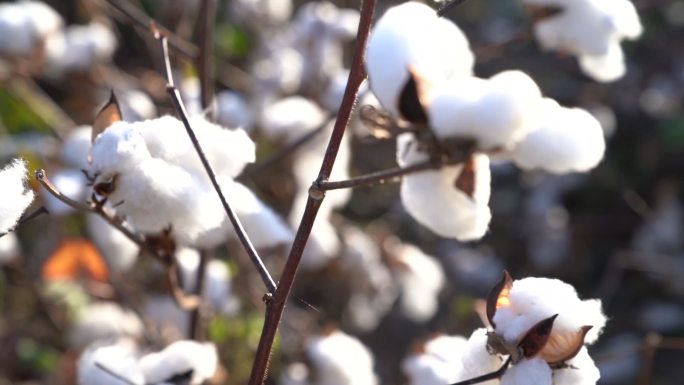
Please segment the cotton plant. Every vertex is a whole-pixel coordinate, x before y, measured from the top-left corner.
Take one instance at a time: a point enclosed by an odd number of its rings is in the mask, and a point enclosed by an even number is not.
[[[131,123],[117,120],[96,136],[90,152],[91,162],[89,169],[93,176],[94,192],[106,198],[133,229],[141,233],[151,235],[167,234],[179,245],[211,248],[223,242],[234,233],[229,221],[181,121],[169,115],[160,118]],[[189,119],[210,163],[216,172],[217,181],[227,197],[233,197],[235,210],[249,232],[262,238],[253,240],[257,247],[271,246],[288,240],[292,233],[273,211],[262,203],[244,186],[233,180],[246,165],[254,160],[255,145],[242,129],[226,129],[209,122],[199,114]]]
[[[577,57],[582,71],[593,79],[603,82],[614,81],[624,76],[626,69],[624,54],[621,45],[622,40],[635,40],[641,36],[643,29],[634,4],[628,0],[613,0],[609,1],[595,0],[521,0],[534,14],[541,15],[534,23],[534,35],[543,49],[569,53]]]
[[[15,227],[23,214],[32,202],[35,194],[30,188],[27,188],[27,180],[28,174],[26,161],[20,158],[16,158],[0,169],[0,185],[3,186],[0,190],[0,234],[9,232]]]
[[[78,363],[77,382],[82,385],[96,384],[131,384],[142,385],[175,383],[179,381],[193,385],[198,385],[203,383],[214,375],[218,366],[218,358],[215,344],[187,340],[183,340],[172,343],[161,351],[145,353],[135,342],[125,339],[121,339],[112,344],[107,344],[93,347],[85,351],[81,356]]]
[[[595,167],[604,155],[605,143],[600,123],[589,113],[581,109],[563,107],[553,100],[544,97],[534,80],[522,71],[507,70],[485,79],[473,76],[473,56],[466,38],[456,25],[439,17],[429,6],[415,2],[408,2],[389,9],[376,24],[372,31],[368,46],[366,66],[371,89],[385,109],[395,118],[413,127],[411,131],[397,136],[397,163],[404,168],[421,163],[450,159],[457,154],[466,154],[465,159],[437,169],[404,176],[401,188],[402,202],[411,216],[440,236],[466,241],[479,239],[486,233],[491,216],[488,204],[490,193],[489,156],[507,159],[524,169],[541,169],[553,173],[586,172]],[[444,50],[444,46],[452,46],[455,41],[457,49]]]

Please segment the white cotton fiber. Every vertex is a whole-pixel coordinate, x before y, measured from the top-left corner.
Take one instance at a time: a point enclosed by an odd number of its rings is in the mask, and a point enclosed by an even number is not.
[[[508,369],[501,378],[501,385],[550,385],[554,384],[552,377],[552,370],[544,360],[537,358],[530,359],[525,359],[510,367]]]
[[[445,83],[439,86],[428,96],[429,100],[428,114],[431,128],[438,138],[464,138],[476,140],[478,148],[487,150],[497,148],[510,148],[538,125],[540,103],[542,99],[541,92],[535,82],[527,75],[520,71],[504,71],[487,80],[472,77]]]
[[[69,166],[79,170],[88,170],[90,167],[88,160],[90,154],[91,144],[91,136],[92,126],[78,126],[69,132],[63,143],[60,155],[62,160]]]
[[[445,277],[441,266],[434,258],[423,253],[418,247],[407,244],[402,244],[392,248],[393,255],[400,264],[397,270],[401,291],[400,304],[402,312],[406,317],[415,322],[424,322],[430,319],[436,312],[439,304],[438,297],[445,283]]]
[[[14,227],[24,212],[34,199],[34,192],[26,187],[27,179],[27,165],[25,161],[19,158],[17,158],[0,170],[0,202],[0,233],[6,232]]]
[[[94,342],[103,341],[109,341],[124,337],[138,338],[142,336],[143,332],[143,324],[139,317],[131,311],[125,309],[113,302],[98,302],[89,305],[82,310],[77,316],[76,320],[69,334],[69,343],[71,347],[77,350],[82,350]]]
[[[163,351],[148,354],[142,357],[139,362],[139,366],[143,373],[147,384],[154,384],[164,382],[176,375],[182,374],[191,370],[193,371],[189,384],[194,385],[198,385],[202,383],[213,376],[218,365],[218,359],[216,347],[213,343],[203,343],[187,340],[184,340],[175,342],[168,346]]]
[[[369,349],[357,339],[340,331],[336,330],[329,333],[313,337],[306,343],[305,350],[317,374],[315,385],[375,385],[379,382],[373,370],[373,358]]]
[[[600,373],[593,360],[588,353],[586,347],[583,347],[574,358],[567,362],[567,367],[554,370],[553,375],[554,385],[595,385],[601,376]]]
[[[474,154],[475,184],[474,193],[472,198],[456,187],[455,183],[463,168],[463,165],[447,166],[435,171],[430,170],[404,176],[401,185],[401,196],[402,202],[409,214],[419,222],[440,236],[457,239],[462,241],[473,240],[481,238],[487,230],[491,216],[488,204],[490,193],[490,179],[489,158],[482,154]],[[397,139],[397,163],[403,167],[428,159],[427,155],[416,148],[417,144],[413,139],[412,134],[402,134]]]
[[[94,346],[85,351],[78,360],[77,369],[77,383],[80,385],[142,385],[146,384],[145,379],[142,372],[138,366],[137,357],[137,350],[133,342],[129,340],[120,340],[114,344],[105,346]]]
[[[100,216],[96,214],[87,214],[85,218],[86,222],[86,229],[89,236],[105,259],[110,270],[115,271],[127,271],[135,264],[140,250],[138,245]]]
[[[596,118],[586,111],[578,108],[564,108],[552,99],[544,99],[542,106],[542,119],[541,126],[521,140],[510,152],[510,156],[519,167],[526,169],[540,168],[553,173],[585,172],[595,167],[602,159],[605,149],[605,141],[600,124]]]
[[[467,39],[457,26],[447,19],[438,17],[433,9],[424,4],[412,1],[391,8],[379,19],[372,30],[368,45],[366,59],[366,67],[371,88],[384,107],[397,118],[401,116],[398,109],[399,96],[409,78],[409,69],[413,70],[428,83],[438,83],[451,78],[467,77],[471,75],[474,61]]]

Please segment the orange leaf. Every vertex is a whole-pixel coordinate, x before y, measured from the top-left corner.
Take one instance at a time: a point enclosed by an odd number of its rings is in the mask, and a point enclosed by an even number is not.
[[[84,275],[91,279],[99,281],[106,282],[109,274],[107,266],[97,248],[89,240],[76,238],[66,240],[52,253],[43,266],[42,273],[43,278],[47,280],[74,279]]]

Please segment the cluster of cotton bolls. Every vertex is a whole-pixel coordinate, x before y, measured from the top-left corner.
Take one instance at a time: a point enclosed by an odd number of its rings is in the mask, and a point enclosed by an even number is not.
[[[479,239],[486,233],[491,216],[488,205],[490,190],[489,156],[510,160],[523,169],[541,169],[552,173],[585,172],[596,166],[603,156],[605,144],[600,122],[585,110],[560,106],[555,100],[544,97],[535,82],[524,72],[516,70],[504,71],[487,79],[473,77],[474,60],[467,39],[455,24],[437,16],[432,8],[418,2],[407,2],[388,10],[373,28],[368,46],[366,67],[371,88],[382,104],[394,117],[411,122],[419,133],[428,133],[432,139],[425,140],[421,134],[408,133],[397,136],[397,161],[402,168],[447,156],[468,146],[475,151],[465,162],[436,170],[404,176],[401,188],[402,201],[408,212],[421,223],[441,236],[467,240]]]
[[[542,15],[534,24],[534,34],[543,49],[565,52],[578,57],[580,67],[584,73],[598,81],[607,82],[617,80],[626,73],[625,57],[620,44],[624,39],[634,40],[642,34],[642,27],[634,5],[630,0],[603,1],[599,0],[521,0],[533,13]]]
[[[116,48],[116,39],[110,28],[105,22],[94,20],[85,25],[72,25],[65,27],[62,17],[46,3],[39,1],[26,0],[14,3],[0,4],[0,50],[0,54],[8,58],[42,59],[46,75],[58,76],[71,71],[84,71],[92,67],[95,63],[104,62],[110,60]]]
[[[487,314],[492,330],[482,328],[475,331],[470,338],[439,336],[427,342],[404,360],[403,369],[413,385],[454,383],[493,372],[506,363],[511,365],[500,378],[495,378],[483,383],[508,385],[532,383],[553,385],[595,384],[600,375],[585,346],[594,342],[598,337],[606,321],[599,300],[580,300],[574,288],[560,280],[544,278],[527,278],[513,281],[507,274],[491,293],[487,305]]]

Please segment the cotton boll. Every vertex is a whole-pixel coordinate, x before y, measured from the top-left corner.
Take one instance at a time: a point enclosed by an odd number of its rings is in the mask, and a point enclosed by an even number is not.
[[[84,202],[88,191],[87,186],[87,180],[85,176],[81,171],[72,169],[63,169],[51,175],[51,182],[61,193],[75,201]],[[45,189],[41,189],[41,193],[46,207],[51,215],[63,215],[71,213],[75,211],[72,207],[67,205],[55,197]]]
[[[184,337],[189,329],[190,321],[190,317],[189,313],[181,309],[175,301],[167,294],[163,295],[154,295],[146,296],[145,308],[143,313],[147,322],[158,331],[165,341],[169,341],[178,340]]]
[[[605,150],[605,142],[600,124],[593,116],[584,110],[576,108],[566,108],[559,106],[553,99],[544,99],[542,107],[543,114],[541,126],[521,140],[509,153],[513,160],[519,167],[526,169],[540,168],[553,173],[582,172],[588,171],[596,166],[602,158]]]
[[[291,94],[297,91],[301,84],[304,76],[306,61],[301,52],[288,46],[276,48],[265,57],[255,62],[251,71],[257,81],[257,86],[265,90],[269,93]]]
[[[32,32],[32,22],[29,14],[21,7],[13,3],[0,4],[0,53],[4,55],[13,56],[29,56],[35,45],[36,38]]]
[[[541,92],[535,82],[527,75],[520,71],[504,71],[487,80],[468,78],[446,83],[440,86],[428,96],[429,100],[428,114],[431,128],[439,138],[448,138],[459,137],[475,139],[480,149],[510,148],[538,125]]]
[[[611,82],[623,77],[626,71],[625,60],[622,49],[618,43],[613,43],[608,46],[608,51],[601,55],[579,55],[579,63],[582,71],[594,79],[601,82]]]
[[[117,44],[116,38],[111,30],[103,24],[98,22],[92,22],[87,25],[73,25],[68,27],[64,32],[64,36],[57,36],[48,43],[46,52],[48,69],[56,74],[69,71],[84,71],[88,70],[97,63],[111,60],[111,58],[116,48]]]
[[[231,7],[231,15],[234,15],[236,20],[251,20],[258,23],[253,25],[258,25],[262,24],[269,25],[281,24],[288,20],[292,12],[293,5],[291,0],[238,0],[230,3]]]
[[[21,252],[19,242],[17,238],[15,233],[8,233],[0,238],[0,265],[10,262],[20,255]]]
[[[273,139],[280,138],[286,138],[289,140],[293,140],[323,124],[326,118],[325,112],[313,102],[301,96],[290,96],[271,104],[264,108],[261,119],[261,126],[264,134]]]
[[[80,385],[90,385],[94,384],[111,385],[142,385],[146,384],[144,376],[138,365],[137,358],[137,351],[134,344],[130,341],[126,340],[122,340],[112,345],[106,346],[95,346],[90,348],[82,354],[78,361],[77,382]]]
[[[461,353],[461,361],[462,370],[457,381],[462,381],[492,372],[498,369],[503,364],[498,355],[492,354],[487,350],[488,332],[484,327],[476,330],[470,336]],[[481,383],[484,385],[498,385],[497,379]]]
[[[252,129],[254,124],[254,118],[246,99],[243,95],[233,91],[226,90],[220,92],[216,95],[217,117],[217,122],[224,126],[229,127],[241,128],[249,133]]]
[[[61,159],[68,165],[73,168],[80,170],[87,170],[91,167],[88,161],[91,145],[91,126],[78,126],[69,132],[63,143],[61,151]]]
[[[409,78],[409,69],[413,69],[427,84],[438,83],[450,78],[466,77],[471,75],[474,59],[466,39],[458,27],[449,20],[438,17],[433,9],[426,5],[416,2],[407,2],[391,8],[379,19],[372,31],[367,48],[366,65],[371,88],[384,107],[395,116],[401,116],[398,107],[399,96]]]
[[[203,112],[201,97],[201,86],[199,78],[195,76],[184,76],[181,80],[179,87],[186,110],[189,116],[196,116],[202,114]]]
[[[360,12],[355,9],[348,9],[339,9],[336,16],[337,16],[332,22],[330,26],[334,35],[341,40],[348,40],[352,39],[356,36],[360,19]]]
[[[501,378],[501,385],[525,385],[529,384],[540,385],[557,385],[552,379],[552,370],[544,360],[537,358],[533,358],[531,359],[525,359],[510,367],[508,369]]]
[[[42,39],[51,34],[56,32],[62,28],[64,24],[62,18],[55,10],[45,3],[41,1],[21,1],[16,4],[23,9],[30,18],[33,30],[36,35],[37,36]]]
[[[94,342],[111,340],[123,337],[128,337],[136,339],[142,337],[143,331],[143,325],[140,319],[132,312],[121,307],[117,304],[112,302],[100,302],[89,305],[78,314],[74,325],[69,335],[69,342],[72,347],[77,350],[82,350]]]
[[[88,214],[85,219],[86,221],[86,229],[90,238],[95,244],[102,254],[107,262],[108,267],[114,271],[127,271],[135,264],[140,251],[138,245],[113,226],[100,216],[95,214]]]
[[[197,385],[212,377],[216,370],[218,363],[217,351],[215,345],[211,343],[201,343],[194,341],[184,340],[175,342],[167,347],[162,351],[148,354],[142,357],[139,362],[140,370],[143,372],[146,383],[160,383],[169,380],[176,375],[182,374],[191,370],[193,371],[190,385]]]
[[[312,337],[306,344],[305,350],[317,373],[316,385],[374,385],[379,382],[373,370],[373,358],[369,349],[355,338],[337,330],[324,335]]]
[[[455,382],[462,369],[461,364],[461,356],[466,343],[466,339],[460,336],[452,336],[440,335],[425,343],[420,353],[415,353],[407,357],[402,363],[402,370],[409,378],[411,385],[440,385],[449,384]]]
[[[591,357],[589,355],[586,348],[583,347],[575,357],[567,362],[568,366],[563,368],[554,370],[553,375],[553,385],[595,385],[601,376],[599,371]]]
[[[119,104],[123,118],[128,122],[133,122],[141,120],[150,119],[154,118],[157,114],[156,108],[150,97],[144,92],[134,89],[128,89],[117,93]]]
[[[27,164],[23,159],[17,158],[0,170],[0,202],[0,233],[4,233],[13,228],[32,201],[34,197],[34,193],[31,189],[26,190],[27,176]]]
[[[489,157],[477,153],[474,157],[475,183],[474,193],[472,197],[457,188],[454,184],[464,167],[460,165],[443,167],[436,171],[429,170],[404,176],[402,182],[400,191],[403,205],[412,217],[438,235],[449,238],[455,238],[462,241],[473,240],[481,238],[487,230],[491,215],[488,205],[490,190],[490,180]],[[403,167],[428,159],[426,154],[417,149],[417,145],[410,134],[402,134],[397,139],[397,163]]]

